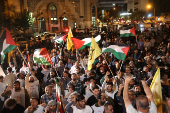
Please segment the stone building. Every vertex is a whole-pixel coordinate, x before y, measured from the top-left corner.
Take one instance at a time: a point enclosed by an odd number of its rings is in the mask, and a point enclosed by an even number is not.
[[[32,28],[35,32],[46,31],[63,31],[69,26],[72,28],[78,28],[82,29],[89,28],[92,26],[96,26],[97,14],[97,0],[8,0],[9,2],[15,6],[15,10],[18,12],[22,10],[23,8],[27,9],[31,12],[31,16],[36,19],[35,20]]]
[[[140,10],[147,11],[147,7],[148,3],[149,0],[126,0],[127,4],[127,11],[130,12],[139,11]]]

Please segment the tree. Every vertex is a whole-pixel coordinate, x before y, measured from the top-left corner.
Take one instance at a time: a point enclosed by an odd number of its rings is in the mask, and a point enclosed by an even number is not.
[[[143,21],[143,17],[147,16],[146,15],[146,12],[141,10],[142,11],[137,11],[133,12],[131,16],[130,15],[131,20],[139,21]]]
[[[28,12],[25,8],[24,10],[18,13],[14,13],[13,18],[13,26],[19,30],[22,30],[24,33],[25,35],[26,30],[30,28],[32,24],[31,17],[29,11]]]
[[[1,32],[1,28],[5,26],[4,24],[4,20],[5,21],[7,17],[6,12],[7,6],[6,8],[7,3],[7,0],[0,0],[0,30]]]
[[[15,11],[15,6],[12,4],[9,5],[8,0],[0,0],[0,28],[0,32],[2,29],[1,28],[6,27],[9,29],[11,28],[11,24],[12,20],[11,16]]]

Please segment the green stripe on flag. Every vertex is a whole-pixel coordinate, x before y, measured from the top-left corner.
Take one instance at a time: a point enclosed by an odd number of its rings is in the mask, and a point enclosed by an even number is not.
[[[46,59],[42,57],[42,58],[33,57],[34,63],[36,63],[46,65],[51,65]]]
[[[120,37],[126,37],[135,36],[131,33],[127,33],[123,34],[120,34]]]
[[[3,52],[5,54],[11,51],[15,48],[17,47],[13,45],[9,45]]]
[[[88,43],[84,45],[80,48],[78,50],[84,49],[86,47],[90,47],[91,46],[91,42],[89,43]],[[97,45],[99,42],[98,40]]]
[[[110,48],[106,48],[106,49],[102,51],[102,53],[107,52],[111,52],[113,55],[114,53],[114,55],[116,58],[124,61],[125,57],[126,58],[125,54],[120,52],[116,52],[115,50]]]
[[[1,55],[1,63],[2,65],[4,58],[5,60],[5,55]]]
[[[56,42],[60,44],[65,42],[61,39],[57,39]]]

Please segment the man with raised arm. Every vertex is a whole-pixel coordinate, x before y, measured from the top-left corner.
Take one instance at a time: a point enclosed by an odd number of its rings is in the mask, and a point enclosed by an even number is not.
[[[127,77],[125,81],[124,89],[123,94],[123,98],[124,100],[127,113],[157,113],[157,108],[155,104],[154,105],[154,101],[152,93],[150,89],[144,80],[141,80],[144,90],[146,94],[146,96],[142,95],[138,96],[136,99],[136,104],[137,110],[132,106],[132,102],[129,100],[128,95],[128,88],[130,81],[134,78],[132,77]],[[150,105],[149,103],[150,101]]]

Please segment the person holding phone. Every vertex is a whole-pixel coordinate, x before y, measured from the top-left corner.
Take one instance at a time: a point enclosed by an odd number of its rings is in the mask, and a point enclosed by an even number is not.
[[[45,103],[40,105],[38,105],[38,98],[32,97],[30,100],[31,105],[23,112],[26,113],[43,113],[44,111],[44,107],[47,105]]]
[[[48,102],[48,106],[46,108],[44,113],[59,113],[58,109],[58,105],[56,101],[54,100],[52,100]]]

